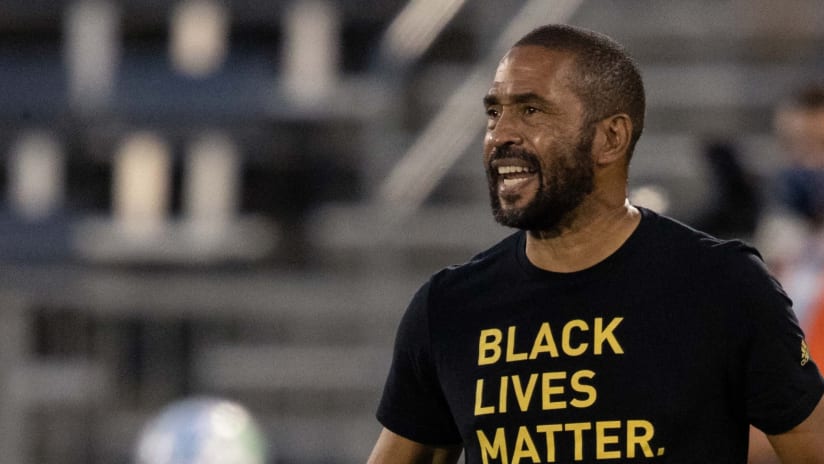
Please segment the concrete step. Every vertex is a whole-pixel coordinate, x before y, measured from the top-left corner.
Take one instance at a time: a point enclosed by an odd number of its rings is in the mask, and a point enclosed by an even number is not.
[[[425,206],[410,217],[395,222],[391,213],[366,203],[345,204],[341,203],[325,205],[313,214],[310,220],[309,234],[318,247],[328,250],[351,249],[367,253],[383,254],[395,250],[433,250],[453,255],[460,255],[463,261],[480,251],[496,243],[514,231],[495,224],[487,205],[482,200],[468,204],[452,204]]]
[[[193,368],[196,381],[201,387],[210,390],[237,392],[252,391],[276,392],[283,391],[303,391],[332,392],[355,391],[379,392],[388,371],[392,353],[391,345],[379,346],[285,346],[273,344],[247,345],[241,344],[222,344],[207,347],[196,355]]]
[[[376,270],[358,273],[351,269],[332,269],[290,272],[286,271],[248,270],[223,273],[192,270],[101,268],[69,265],[51,266],[0,266],[0,295],[24,301],[29,307],[83,308],[96,317],[114,319],[139,317],[158,320],[188,318],[205,321],[238,320],[303,324],[322,326],[332,324],[345,325],[345,321],[371,320],[380,327],[381,318],[395,318],[422,281],[423,275],[396,270],[393,274]]]
[[[47,405],[91,405],[99,402],[113,394],[111,380],[107,371],[103,366],[83,359],[61,361],[49,360],[27,361],[10,372],[4,391],[18,404],[25,408]]]

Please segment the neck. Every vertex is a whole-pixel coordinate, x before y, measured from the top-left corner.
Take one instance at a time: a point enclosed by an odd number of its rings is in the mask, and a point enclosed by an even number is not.
[[[623,203],[597,208],[591,208],[591,212],[581,208],[575,212],[574,220],[560,231],[551,234],[532,232],[527,233],[526,254],[532,264],[543,269],[556,272],[573,272],[582,270],[601,262],[615,252],[629,237],[640,222],[640,212],[625,199]]]

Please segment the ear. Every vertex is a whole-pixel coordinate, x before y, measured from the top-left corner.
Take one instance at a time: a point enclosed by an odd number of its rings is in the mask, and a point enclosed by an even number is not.
[[[624,113],[619,113],[608,117],[596,123],[596,133],[593,142],[593,155],[596,163],[600,165],[607,165],[621,159],[625,159],[627,154],[632,133],[632,122],[629,116]]]

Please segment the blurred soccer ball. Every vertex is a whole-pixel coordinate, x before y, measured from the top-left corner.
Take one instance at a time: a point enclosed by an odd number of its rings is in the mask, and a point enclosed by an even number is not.
[[[139,437],[136,450],[136,464],[264,464],[266,460],[266,447],[264,437],[248,410],[237,403],[220,398],[198,397],[175,402],[165,408],[145,426]]]

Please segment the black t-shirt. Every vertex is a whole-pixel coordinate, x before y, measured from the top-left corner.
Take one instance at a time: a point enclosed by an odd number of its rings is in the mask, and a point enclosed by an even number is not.
[[[824,381],[810,359],[788,297],[768,274],[755,250],[737,241],[721,241],[643,208],[641,224],[617,252],[593,267],[574,273],[552,273],[531,265],[525,254],[525,234],[519,231],[463,265],[447,268],[436,274],[417,292],[404,316],[397,335],[394,358],[377,415],[384,427],[412,440],[431,445],[463,444],[467,463],[509,463],[590,462],[746,463],[748,423],[770,433],[782,433],[807,418],[824,392]]]

